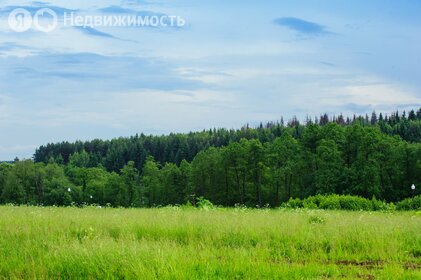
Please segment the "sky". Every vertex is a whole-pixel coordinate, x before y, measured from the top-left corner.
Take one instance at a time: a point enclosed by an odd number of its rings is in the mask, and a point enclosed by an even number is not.
[[[46,2],[9,1],[3,0],[0,5],[0,160],[11,160],[16,157],[30,159],[38,146],[52,142],[114,138],[141,133],[159,135],[174,132],[189,132],[217,127],[238,128],[247,123],[254,124],[297,116],[300,120],[325,113],[332,115],[348,115],[414,109],[421,107],[421,1],[415,0],[328,1],[324,0],[291,1],[207,0],[198,1],[188,0],[107,0],[81,1],[57,0]],[[177,26],[70,26],[65,23],[64,13],[82,16],[142,16],[155,15],[176,16],[185,20],[185,24]],[[58,15],[58,26],[52,31],[45,34],[33,26],[25,32],[15,32],[9,25],[9,14],[16,8],[25,8],[33,17],[38,9],[49,8]]]

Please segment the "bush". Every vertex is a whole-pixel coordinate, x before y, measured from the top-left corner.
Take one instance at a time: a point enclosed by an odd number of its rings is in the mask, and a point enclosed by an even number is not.
[[[338,195],[334,194],[332,195],[318,195],[309,197],[302,200],[298,198],[294,199],[290,199],[289,203],[284,203],[281,207],[290,208],[297,208],[316,209],[339,210],[362,211],[360,210],[369,211],[381,211],[394,210],[395,208],[394,204],[392,203],[389,204],[383,201],[377,200],[374,196],[371,200],[361,197],[357,196],[345,195]],[[421,198],[420,203],[421,205]]]
[[[382,201],[378,200],[374,197],[373,196],[371,203],[372,201],[372,209],[375,211],[392,211],[396,210],[396,207],[394,203],[389,203]]]
[[[212,202],[208,200],[203,197],[199,197],[198,199],[197,197],[197,202],[196,204],[199,209],[202,209],[206,210],[215,208],[215,207]]]
[[[298,208],[305,208],[301,199],[297,198],[295,199],[291,198],[287,203],[283,203],[282,206],[282,207],[287,208],[297,209]]]
[[[313,201],[309,200],[306,200],[302,202],[303,206],[303,208],[310,209],[317,209],[319,208],[317,204]]]
[[[350,210],[356,211],[363,210],[369,211],[374,210],[373,205],[373,200],[371,201],[367,199],[360,197],[348,195],[344,196],[341,196],[340,199],[341,209]]]
[[[337,210],[341,209],[340,199],[338,195],[331,195],[329,196],[325,196],[321,201],[319,207],[320,209]]]
[[[421,196],[416,196],[413,198],[409,198],[404,200],[397,203],[396,208],[398,210],[421,210]]]

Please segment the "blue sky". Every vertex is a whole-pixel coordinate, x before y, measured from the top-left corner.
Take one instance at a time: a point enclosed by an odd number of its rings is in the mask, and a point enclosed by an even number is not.
[[[128,136],[136,133],[157,134],[188,131],[216,127],[237,128],[246,123],[252,124],[296,116],[303,121],[307,115],[315,116],[322,113],[351,115],[372,112],[386,112],[421,107],[421,2],[416,0],[390,1],[328,1],[324,0],[292,1],[247,1],[129,0],[75,1],[61,0],[45,2],[6,1],[0,3],[0,160],[9,160],[16,156],[30,158],[37,146],[50,142],[82,140]],[[64,12],[73,11],[81,15],[145,14],[176,15],[185,19],[187,23],[184,27],[96,27],[85,28],[64,26],[61,22],[54,32],[45,33],[32,29],[23,33],[13,32],[8,25],[8,15],[15,7],[24,7],[32,13],[47,6],[57,12],[61,21]]]

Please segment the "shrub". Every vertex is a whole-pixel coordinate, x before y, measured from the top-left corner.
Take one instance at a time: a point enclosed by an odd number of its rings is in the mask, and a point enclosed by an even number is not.
[[[421,210],[421,196],[416,196],[413,198],[409,198],[404,200],[397,203],[396,208],[398,210]]]
[[[341,196],[340,199],[341,209],[357,211],[360,210],[364,210],[369,211],[374,210],[372,201],[369,200],[361,197],[360,197],[348,195],[344,196]]]
[[[302,200],[297,198],[295,199],[290,199],[289,203],[284,203],[281,207],[290,208],[297,208],[316,209],[339,210],[343,210],[358,211],[362,210],[367,211],[381,211],[394,210],[395,208],[394,204],[392,203],[389,204],[383,201],[377,200],[374,196],[371,200],[361,197],[357,196],[345,195],[338,195],[335,194],[331,195],[318,195],[309,197]]]
[[[342,209],[341,207],[340,200],[338,195],[328,195],[330,196],[325,196],[320,203],[319,208],[322,209],[337,210]]]
[[[313,201],[309,200],[305,200],[301,203],[303,204],[303,208],[310,209],[317,209],[319,208],[317,204]]]
[[[215,207],[212,202],[208,200],[203,197],[199,197],[198,199],[197,197],[197,202],[196,204],[199,209],[202,209],[206,210],[215,208]]]
[[[389,203],[382,201],[378,200],[374,197],[373,196],[371,203],[372,201],[372,209],[375,211],[392,211],[396,210],[396,207],[394,203]]]
[[[296,199],[292,198],[286,203],[284,203],[283,202],[282,207],[287,208],[297,209],[298,208],[304,208],[303,201],[301,199],[297,198]]]
[[[324,202],[325,196],[321,195],[315,195],[317,196],[312,196],[305,199],[304,200],[304,204],[310,205],[314,207],[315,204],[318,209],[323,200]]]

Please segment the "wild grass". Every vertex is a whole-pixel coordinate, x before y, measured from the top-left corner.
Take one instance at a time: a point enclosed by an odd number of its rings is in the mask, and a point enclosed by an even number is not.
[[[276,210],[220,209],[205,210],[174,208],[149,209],[73,208],[47,208],[2,206],[0,210],[0,279],[327,279],[421,279],[421,215],[414,212],[355,212],[312,210]]]

